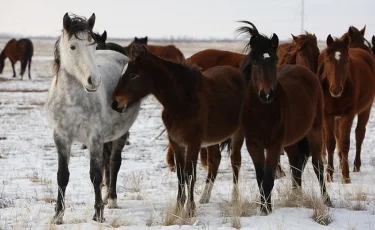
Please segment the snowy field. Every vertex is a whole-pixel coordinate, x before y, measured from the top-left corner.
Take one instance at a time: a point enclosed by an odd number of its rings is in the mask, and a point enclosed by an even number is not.
[[[143,101],[140,113],[130,132],[130,145],[126,145],[122,153],[122,163],[118,180],[118,203],[121,208],[110,210],[105,208],[104,214],[106,221],[102,225],[91,220],[94,210],[94,192],[89,176],[89,155],[87,150],[80,150],[81,144],[76,142],[72,148],[72,156],[70,160],[70,180],[66,192],[66,210],[63,225],[49,224],[53,216],[57,193],[57,154],[52,137],[52,131],[47,121],[43,107],[52,78],[51,67],[54,41],[50,40],[34,40],[35,52],[32,67],[32,80],[18,78],[13,79],[10,63],[6,61],[4,72],[0,77],[0,229],[109,229],[113,228],[128,229],[260,229],[346,229],[350,230],[375,229],[375,111],[372,112],[362,150],[362,171],[358,173],[350,173],[352,184],[341,185],[341,172],[338,166],[338,157],[335,155],[335,165],[334,182],[328,184],[328,191],[333,201],[334,208],[328,209],[323,208],[322,221],[314,221],[314,209],[320,215],[314,205],[319,197],[319,185],[312,168],[310,159],[303,176],[303,193],[301,201],[290,193],[291,181],[287,157],[280,157],[287,176],[276,181],[273,192],[274,212],[268,216],[261,216],[258,207],[253,203],[258,201],[258,192],[253,165],[245,146],[242,151],[242,166],[240,174],[241,203],[233,206],[230,202],[232,179],[229,156],[224,152],[210,203],[202,205],[198,202],[204,187],[206,173],[199,163],[198,167],[196,192],[197,215],[190,219],[172,212],[177,193],[177,176],[170,172],[164,161],[167,144],[166,133],[158,137],[163,129],[161,117],[161,106],[152,95]],[[196,52],[209,47],[240,52],[243,46],[241,42],[234,43],[175,43],[187,57]],[[350,169],[353,168],[355,149],[353,128],[349,158]],[[5,40],[0,40],[0,48],[4,47]],[[332,222],[325,226],[317,222]],[[16,63],[17,75],[21,64]]]

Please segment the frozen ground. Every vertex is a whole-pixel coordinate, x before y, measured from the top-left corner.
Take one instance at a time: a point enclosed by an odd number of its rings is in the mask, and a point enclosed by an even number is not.
[[[143,101],[141,111],[137,120],[131,129],[130,144],[125,147],[122,154],[122,163],[118,180],[118,200],[120,209],[111,210],[105,209],[106,223],[99,224],[91,220],[93,214],[94,194],[89,177],[89,156],[87,150],[81,150],[79,142],[73,145],[70,163],[70,180],[66,193],[66,203],[65,224],[60,226],[49,224],[53,216],[57,189],[56,175],[57,171],[57,154],[52,138],[52,133],[42,107],[44,103],[51,80],[51,58],[54,41],[35,41],[36,52],[32,68],[32,80],[13,79],[10,65],[7,60],[4,72],[0,77],[0,229],[103,229],[108,228],[139,229],[231,229],[240,227],[246,229],[375,229],[375,140],[374,110],[367,127],[367,135],[363,145],[362,162],[362,173],[351,173],[352,183],[347,185],[341,185],[341,172],[334,172],[334,182],[327,185],[335,206],[328,212],[333,221],[327,226],[320,225],[312,219],[313,209],[303,207],[292,208],[285,204],[285,197],[290,189],[290,173],[284,178],[276,181],[273,193],[275,211],[268,216],[261,216],[257,209],[243,213],[231,211],[233,207],[229,203],[232,183],[230,162],[226,153],[224,153],[210,203],[202,205],[198,203],[204,186],[205,172],[199,164],[196,191],[197,216],[189,220],[179,216],[174,218],[169,212],[170,208],[175,202],[177,190],[177,179],[174,173],[169,172],[164,161],[167,143],[165,134],[157,138],[163,128],[161,117],[161,105],[151,96]],[[240,181],[241,193],[245,200],[256,201],[258,192],[253,165],[245,147],[242,152],[243,158]],[[209,47],[240,51],[243,44],[237,43],[207,43],[199,44],[187,43],[178,45],[187,57],[200,50]],[[303,190],[307,193],[318,195],[318,184],[309,161],[304,174]],[[352,133],[352,142],[350,156],[350,169],[354,158],[354,137]],[[282,156],[282,165],[287,172],[288,163],[286,156]],[[336,155],[335,165],[338,170],[338,160]],[[1,49],[6,41],[0,40]],[[17,72],[19,72],[19,63],[17,63]]]

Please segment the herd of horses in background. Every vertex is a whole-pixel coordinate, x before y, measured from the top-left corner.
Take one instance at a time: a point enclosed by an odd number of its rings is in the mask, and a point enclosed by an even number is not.
[[[333,156],[337,145],[342,173],[342,183],[350,183],[348,156],[350,144],[350,134],[354,117],[359,116],[355,131],[356,153],[353,172],[359,172],[361,167],[361,148],[375,93],[375,37],[371,38],[373,46],[364,38],[365,26],[361,31],[351,25],[342,37],[335,39],[328,35],[325,49],[319,51],[316,36],[307,32],[297,36],[292,35],[291,43],[279,44],[277,33],[269,37],[259,32],[255,25],[248,21],[240,21],[245,25],[238,29],[238,33],[247,35],[249,39],[245,46],[246,54],[212,49],[203,50],[186,59],[180,50],[173,45],[165,46],[155,46],[148,44],[148,38],[136,38],[127,48],[114,43],[108,43],[106,30],[102,35],[93,32],[95,21],[95,13],[89,19],[65,14],[63,20],[63,30],[55,45],[54,56],[54,77],[46,105],[58,154],[58,166],[57,179],[59,188],[56,206],[55,223],[61,223],[65,208],[64,198],[70,175],[68,167],[72,141],[79,141],[86,145],[90,152],[90,176],[95,192],[95,213],[93,219],[100,222],[105,221],[103,214],[105,203],[108,208],[117,208],[116,180],[121,163],[121,152],[129,135],[128,131],[138,116],[141,99],[152,93],[163,107],[162,119],[168,134],[169,145],[166,160],[171,170],[176,172],[178,179],[177,209],[185,206],[190,216],[195,214],[194,189],[199,152],[202,164],[207,170],[206,184],[199,203],[208,203],[221,159],[221,150],[228,145],[233,173],[232,202],[239,199],[238,176],[241,165],[241,151],[244,141],[254,164],[261,202],[260,209],[264,215],[272,212],[271,192],[276,178],[285,175],[280,166],[280,155],[284,150],[288,157],[292,174],[292,189],[301,189],[301,177],[307,161],[311,155],[313,168],[320,185],[322,197],[326,205],[333,206],[326,188],[326,181],[333,181]],[[328,154],[327,176],[325,180],[323,159]],[[6,47],[1,54],[1,64],[10,51]]]

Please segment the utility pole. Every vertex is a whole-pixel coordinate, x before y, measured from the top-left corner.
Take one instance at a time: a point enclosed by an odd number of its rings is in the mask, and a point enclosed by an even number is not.
[[[300,0],[302,1],[301,8],[301,34],[305,33],[304,32],[304,0]]]

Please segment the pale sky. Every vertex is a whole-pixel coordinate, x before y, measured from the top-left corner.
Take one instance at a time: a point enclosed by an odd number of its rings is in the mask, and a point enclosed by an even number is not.
[[[109,37],[131,38],[135,36],[149,36],[150,39],[155,38],[181,37],[185,36],[199,38],[236,38],[234,32],[241,24],[235,21],[242,20],[247,20],[252,22],[258,27],[259,31],[268,35],[275,33],[282,39],[289,39],[292,33],[296,35],[300,33],[301,0],[167,0],[58,0],[0,0],[0,33],[12,33],[24,35],[33,35],[58,36],[62,28],[62,17],[68,11],[88,18],[93,12],[97,15],[94,30],[101,33],[106,29]],[[375,33],[375,0],[305,0],[305,30],[315,33],[319,40],[325,40],[329,32],[334,36],[341,36],[351,24],[361,29],[366,24],[366,38],[370,39]]]

